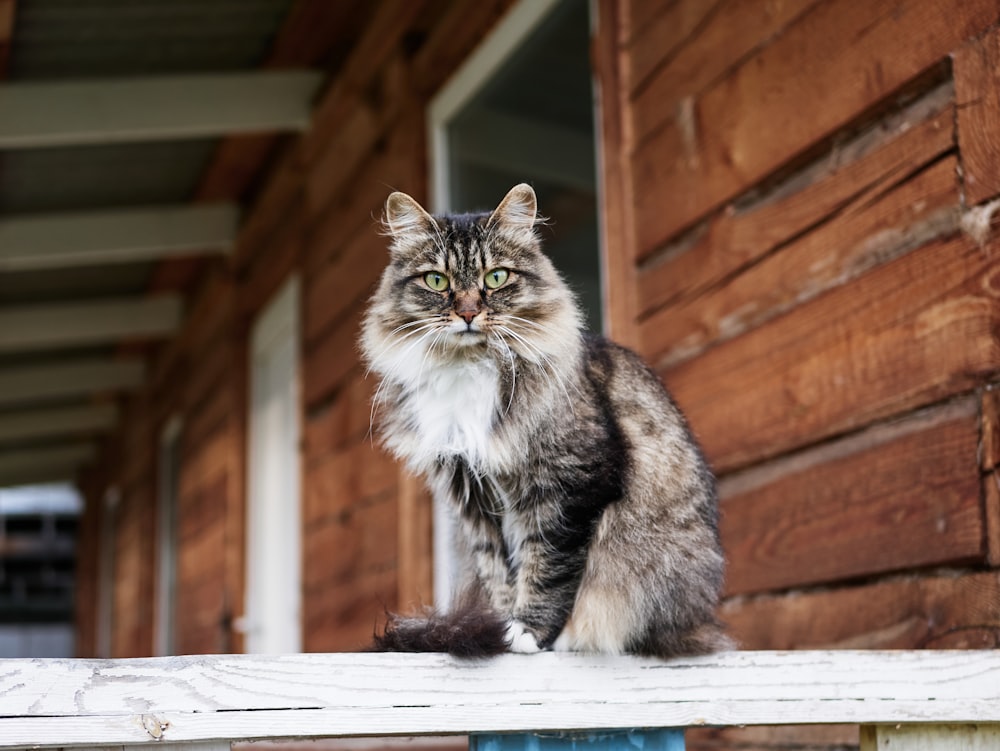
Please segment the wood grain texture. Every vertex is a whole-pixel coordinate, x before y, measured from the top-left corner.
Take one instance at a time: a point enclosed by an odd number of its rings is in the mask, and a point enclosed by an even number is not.
[[[981,468],[986,471],[1000,467],[1000,387],[992,385],[983,390],[981,411],[982,417]]]
[[[627,0],[615,0],[597,4],[598,13],[596,35],[593,41],[596,72],[595,80],[599,99],[600,135],[599,149],[602,183],[599,191],[601,243],[604,269],[604,311],[606,333],[623,345],[638,348],[636,291],[637,275],[633,261],[635,241],[631,173],[628,118],[629,111],[625,98],[628,82],[628,73],[618,40],[622,34],[623,15]]]
[[[662,308],[642,322],[643,351],[655,364],[668,365],[691,356],[716,343],[730,339],[840,285],[849,284],[855,278],[938,237],[955,233],[961,212],[954,157],[947,157],[897,186],[877,186],[860,194],[825,222],[807,234],[766,255],[742,273],[717,284],[703,295]]]
[[[1000,86],[1000,30],[995,30],[970,42],[956,51],[952,57],[957,99],[957,129],[962,161],[965,196],[966,203],[971,206],[996,196],[1000,190]]]
[[[724,604],[720,614],[733,636],[745,649],[907,649],[918,648],[957,649],[994,648],[1000,646],[1000,572],[946,572],[935,574],[898,576],[867,584],[842,588],[733,598]]]
[[[665,122],[674,117],[683,98],[697,96],[756,51],[771,42],[797,19],[817,4],[818,0],[779,0],[762,4],[757,0],[727,0],[709,3],[702,0],[683,0],[672,4],[646,27],[640,30],[629,48],[635,113],[635,140],[638,145],[647,139]]]
[[[860,6],[852,0],[833,0],[817,4],[770,44],[669,120],[635,153],[638,243],[639,258],[645,257],[706,214],[853,121],[884,98],[941,62],[955,47],[997,22],[1000,11],[992,0],[975,0],[946,8],[934,0],[880,0]]]
[[[266,738],[439,734],[673,727],[699,725],[884,722],[1000,722],[1000,652],[988,651],[731,653],[666,662],[636,658],[568,654],[508,655],[487,662],[461,661],[437,654],[319,654],[270,657],[243,655],[134,660],[128,662],[45,660],[7,660],[0,667],[0,747],[136,744],[155,741],[147,728],[154,721],[164,742]]]
[[[665,379],[685,411],[717,471],[724,472],[843,431],[853,429],[887,415],[900,413],[970,388],[998,369],[1000,345],[996,335],[1000,321],[1000,270],[990,255],[964,236],[928,244],[800,307],[794,311],[665,372]]]
[[[686,299],[724,281],[791,239],[833,218],[847,205],[866,194],[873,197],[954,147],[953,86],[943,85],[928,93],[925,97],[846,142],[837,144],[822,156],[765,193],[761,198],[728,207],[692,234],[667,247],[662,258],[651,258],[641,274],[639,285],[640,311],[646,315],[667,304]]]
[[[994,567],[1000,567],[1000,470],[994,470],[985,474],[982,479],[983,487],[983,498],[986,532],[987,562]]]
[[[727,572],[727,594],[774,590],[936,564],[983,560],[985,528],[976,463],[978,427],[976,400],[967,400],[830,444],[722,480],[719,491],[723,499],[721,533],[727,556],[734,562]]]

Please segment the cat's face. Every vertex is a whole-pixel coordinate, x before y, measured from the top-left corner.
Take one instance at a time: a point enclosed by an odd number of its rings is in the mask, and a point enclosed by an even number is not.
[[[542,251],[534,227],[537,218],[534,192],[528,185],[514,187],[492,214],[431,217],[416,201],[402,193],[391,194],[386,205],[385,224],[392,238],[391,260],[368,310],[362,342],[371,363],[379,370],[377,358],[385,350],[416,352],[423,358],[519,357],[538,362],[544,361],[561,337],[575,337],[579,326],[579,313],[569,291]]]

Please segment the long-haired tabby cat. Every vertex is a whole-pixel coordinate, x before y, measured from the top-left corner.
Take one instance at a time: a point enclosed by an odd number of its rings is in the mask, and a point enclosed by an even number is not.
[[[410,196],[396,192],[387,199],[384,222],[391,239],[390,258],[363,323],[362,348],[371,369],[382,378],[375,398],[383,442],[412,469],[426,477],[436,494],[451,500],[468,560],[468,590],[451,613],[391,618],[383,633],[376,635],[375,649],[405,651],[446,651],[466,656],[554,649],[667,656],[710,652],[728,645],[714,615],[722,581],[723,561],[717,530],[717,504],[713,478],[681,415],[656,376],[632,352],[582,330],[581,314],[570,291],[540,247],[534,190],[524,183],[513,188],[491,214],[431,216]]]

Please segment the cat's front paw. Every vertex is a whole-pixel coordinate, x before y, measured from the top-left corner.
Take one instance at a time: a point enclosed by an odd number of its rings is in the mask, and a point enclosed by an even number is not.
[[[506,638],[511,652],[526,654],[537,653],[541,651],[539,646],[535,637],[523,624],[518,621],[512,621],[508,626],[506,632]]]

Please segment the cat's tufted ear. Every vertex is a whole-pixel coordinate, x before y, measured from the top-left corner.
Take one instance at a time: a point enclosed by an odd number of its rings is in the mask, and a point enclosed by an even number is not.
[[[431,215],[426,212],[414,198],[402,192],[393,192],[386,201],[384,217],[384,223],[389,234],[398,239],[415,234],[435,233],[438,229],[437,224]]]
[[[536,221],[537,215],[537,201],[535,193],[531,186],[524,182],[513,187],[490,216],[487,225],[502,224],[515,229],[532,229]]]

